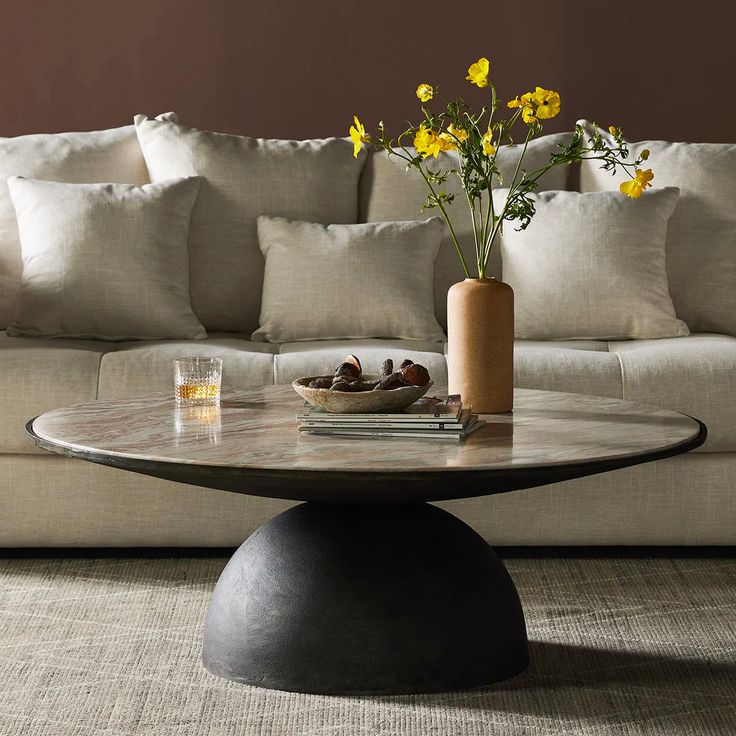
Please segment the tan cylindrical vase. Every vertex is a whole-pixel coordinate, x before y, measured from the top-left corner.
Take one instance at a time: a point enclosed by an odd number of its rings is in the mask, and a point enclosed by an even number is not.
[[[511,411],[513,406],[514,294],[509,285],[491,278],[486,279],[470,278],[453,285],[448,292],[448,381],[450,394],[460,394],[465,405],[470,405],[475,413],[503,413]]]

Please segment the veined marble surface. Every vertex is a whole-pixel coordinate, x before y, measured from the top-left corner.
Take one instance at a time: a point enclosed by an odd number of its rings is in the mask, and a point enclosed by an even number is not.
[[[488,424],[463,441],[391,438],[372,439],[311,436],[298,433],[295,415],[304,402],[289,386],[269,386],[236,393],[224,393],[220,407],[177,407],[171,394],[130,400],[95,402],[47,412],[36,419],[32,428],[39,437],[64,451],[90,452],[103,455],[186,464],[270,470],[350,471],[398,473],[407,471],[528,468],[631,457],[679,447],[699,435],[699,423],[680,413],[622,400],[545,391],[516,390],[514,414],[482,416]],[[442,389],[431,392],[442,395]]]

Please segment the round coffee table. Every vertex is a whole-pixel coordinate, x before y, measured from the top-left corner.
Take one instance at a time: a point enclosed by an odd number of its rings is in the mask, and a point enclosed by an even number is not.
[[[514,491],[603,472],[684,453],[703,444],[707,431],[701,422],[678,413],[617,399],[518,389],[513,414],[484,417],[488,423],[464,441],[346,438],[307,436],[297,433],[295,415],[303,401],[288,387],[277,386],[223,396],[220,407],[177,408],[170,396],[97,402],[51,411],[29,422],[27,430],[37,445],[52,452],[136,472],[214,489],[307,502],[278,515],[253,533],[233,555],[215,587],[205,624],[203,662],[212,673],[247,684],[292,691],[329,694],[395,694],[440,691],[484,685],[516,675],[528,665],[526,629],[521,605],[511,578],[493,549],[464,522],[427,502]]]

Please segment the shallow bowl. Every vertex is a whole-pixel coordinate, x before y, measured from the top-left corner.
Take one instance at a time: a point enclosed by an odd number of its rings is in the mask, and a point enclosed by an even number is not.
[[[411,405],[425,394],[433,384],[432,380],[423,386],[408,386],[390,390],[382,390],[359,392],[344,392],[327,389],[310,388],[308,384],[318,376],[298,378],[291,384],[296,392],[312,405],[331,413],[341,414],[360,413],[394,413],[399,412]],[[363,376],[367,380],[377,380],[372,376]]]

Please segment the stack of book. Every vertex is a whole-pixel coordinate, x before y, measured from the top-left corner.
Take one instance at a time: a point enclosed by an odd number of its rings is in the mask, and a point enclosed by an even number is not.
[[[431,438],[435,439],[458,440],[463,439],[480,427],[483,423],[476,415],[463,408],[459,400],[451,398],[443,402],[436,399],[423,398],[401,412],[389,414],[338,414],[330,413],[306,403],[297,415],[299,431],[316,435],[373,437]]]

